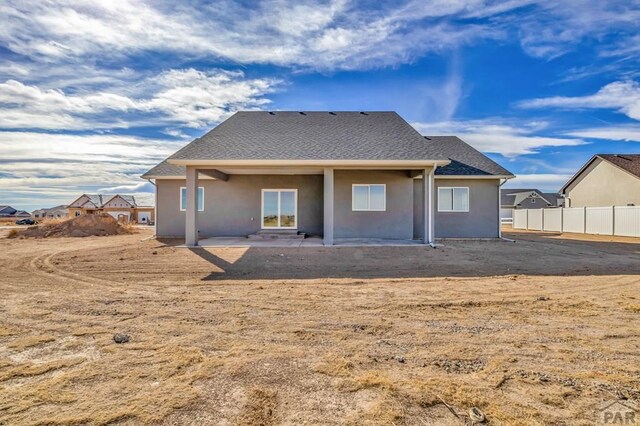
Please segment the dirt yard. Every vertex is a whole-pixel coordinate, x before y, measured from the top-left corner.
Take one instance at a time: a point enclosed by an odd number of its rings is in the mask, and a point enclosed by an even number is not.
[[[629,239],[510,232],[507,236],[518,241],[451,241],[435,250],[427,247],[264,249],[188,249],[176,247],[177,241],[140,240],[151,235],[144,229],[137,234],[106,237],[0,240],[0,424],[265,424],[357,424],[462,425],[473,406],[485,413],[489,424],[594,424],[600,402],[622,398],[640,400],[640,241]],[[129,334],[129,343],[115,344],[114,333]]]

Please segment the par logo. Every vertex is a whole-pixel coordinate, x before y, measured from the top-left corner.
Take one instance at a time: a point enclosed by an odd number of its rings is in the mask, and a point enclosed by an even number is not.
[[[611,401],[607,401],[601,404],[599,411],[599,425],[640,425],[640,417],[638,414],[638,408],[636,404],[627,400],[615,400]]]

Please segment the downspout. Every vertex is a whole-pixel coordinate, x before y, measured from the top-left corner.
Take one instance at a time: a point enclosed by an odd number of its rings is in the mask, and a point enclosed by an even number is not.
[[[502,226],[501,217],[500,210],[501,212],[501,188],[508,180],[509,179],[505,178],[498,186],[498,231],[499,237],[497,238],[510,242],[516,242],[515,240],[509,239],[502,236],[501,227]]]
[[[435,171],[437,167],[436,163],[429,174],[429,239],[428,237],[429,245],[433,248],[437,248],[434,239],[434,231],[435,227],[433,222],[434,218],[433,210],[434,210],[433,202],[434,198],[434,194],[433,192],[435,189],[434,181]]]

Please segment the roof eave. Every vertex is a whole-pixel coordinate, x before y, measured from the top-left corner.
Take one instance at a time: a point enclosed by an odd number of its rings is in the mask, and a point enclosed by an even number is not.
[[[512,179],[516,177],[515,175],[435,175],[435,179],[508,179],[506,180]]]
[[[328,167],[352,167],[356,166],[369,167],[409,167],[413,168],[439,166],[449,165],[451,161],[447,159],[419,160],[209,160],[167,159],[168,164],[184,166],[230,167],[235,166],[239,167],[280,166],[285,167],[289,166]]]

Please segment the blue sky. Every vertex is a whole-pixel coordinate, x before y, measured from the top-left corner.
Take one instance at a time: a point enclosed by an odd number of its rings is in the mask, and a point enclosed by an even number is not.
[[[518,175],[508,186],[556,190],[594,153],[640,153],[640,1],[569,0],[561,2],[511,0],[500,2],[476,0],[427,1],[423,0],[363,2],[346,0],[312,1],[275,0],[267,1],[178,2],[118,0],[104,2],[69,0],[10,0],[0,3],[0,204],[29,209],[71,202],[81,192],[139,193],[152,191],[152,186],[138,178],[141,173],[238,110],[395,110],[424,134],[456,134]]]

